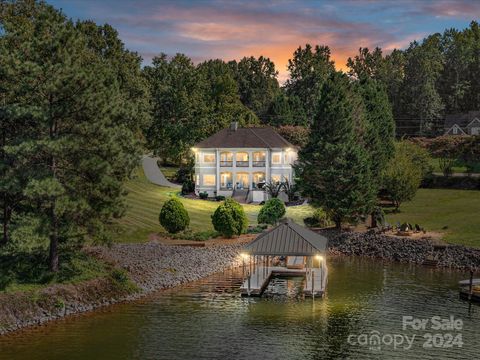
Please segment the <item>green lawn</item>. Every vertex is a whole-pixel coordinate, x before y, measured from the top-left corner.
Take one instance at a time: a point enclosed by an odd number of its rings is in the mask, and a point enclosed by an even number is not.
[[[466,190],[426,189],[419,189],[414,199],[401,205],[399,213],[387,215],[387,220],[391,225],[397,222],[408,222],[413,224],[417,223],[428,231],[433,231],[440,232],[444,234],[443,240],[450,243],[461,244],[471,246],[480,247],[480,191]]]
[[[170,166],[163,166],[159,168],[167,179],[171,180],[176,177],[175,176],[179,168],[180,167]]]
[[[159,212],[164,202],[173,196],[178,196],[178,190],[169,188],[161,187],[150,183],[145,177],[142,170],[139,169],[137,178],[128,182],[126,186],[129,193],[127,197],[128,210],[125,217],[120,220],[118,232],[115,241],[120,242],[142,242],[147,241],[149,234],[153,233],[164,232],[158,221]],[[219,205],[219,202],[199,200],[187,199],[180,197],[190,216],[190,227],[192,231],[198,231],[213,230],[211,222],[211,215]],[[287,208],[287,216],[299,223],[303,224],[303,218],[311,215],[313,211],[310,206],[296,206]],[[256,225],[257,214],[261,207],[257,205],[243,205],[249,220],[249,225]]]

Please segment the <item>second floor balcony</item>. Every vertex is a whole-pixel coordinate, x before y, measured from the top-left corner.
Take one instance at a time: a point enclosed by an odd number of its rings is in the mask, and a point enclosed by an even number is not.
[[[221,160],[220,163],[220,167],[233,167],[233,161],[223,160]]]

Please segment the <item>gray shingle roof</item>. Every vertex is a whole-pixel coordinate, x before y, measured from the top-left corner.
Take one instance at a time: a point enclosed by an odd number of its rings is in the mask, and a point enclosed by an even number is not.
[[[321,253],[325,253],[328,241],[327,238],[293,222],[292,220],[287,219],[271,230],[261,234],[252,242],[245,246],[244,251],[249,254],[254,255],[296,256],[312,256]]]
[[[445,117],[445,130],[449,130],[452,126],[456,124],[462,128],[462,129],[466,127],[474,118],[479,118],[480,120],[480,111],[470,111],[466,113],[453,114],[447,115]]]
[[[196,144],[195,147],[200,148],[282,148],[295,147],[277,133],[272,127],[257,127],[255,128],[239,128],[236,130],[229,129],[224,129]]]

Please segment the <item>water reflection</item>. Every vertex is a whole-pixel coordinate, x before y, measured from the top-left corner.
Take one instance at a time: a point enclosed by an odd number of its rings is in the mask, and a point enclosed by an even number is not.
[[[54,323],[44,327],[0,338],[0,359],[224,359],[258,359],[389,358],[476,358],[480,350],[480,318],[477,305],[469,309],[469,304],[459,300],[456,285],[465,275],[457,272],[441,271],[420,267],[346,258],[330,259],[328,290],[324,299],[302,299],[302,278],[285,279],[277,277],[269,286],[263,298],[241,298],[238,289],[241,283],[241,271],[229,271],[180,288],[161,292],[138,302],[115,306],[104,310]],[[460,353],[457,349],[424,349],[420,338],[408,353],[385,347],[378,353],[364,347],[350,345],[347,340],[349,335],[375,330],[383,333],[402,332],[402,315],[426,318],[436,315],[447,317],[451,314],[464,320],[462,334],[465,345]]]

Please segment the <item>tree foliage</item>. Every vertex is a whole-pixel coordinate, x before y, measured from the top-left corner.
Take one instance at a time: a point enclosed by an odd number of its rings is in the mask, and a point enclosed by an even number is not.
[[[248,226],[248,220],[246,216],[245,212],[242,206],[232,198],[227,199],[217,208],[212,216],[212,222],[214,229],[220,233],[224,236],[230,238],[236,235],[240,235],[245,232]]]
[[[305,146],[307,144],[309,136],[309,128],[301,126],[282,126],[277,129],[278,133],[288,141],[292,144],[301,147]]]
[[[144,68],[144,75],[148,82],[152,96],[153,112],[153,118],[151,124],[146,133],[149,147],[164,160],[170,160],[177,163],[188,157],[189,149],[197,142],[228,126],[231,121],[238,121],[241,126],[258,123],[257,116],[241,103],[237,85],[234,78],[234,74],[230,67],[221,60],[210,60],[195,66],[190,58],[182,54],[178,54],[169,60],[166,54],[161,54],[153,59],[152,65]]]
[[[6,94],[2,114],[5,123],[16,123],[15,134],[4,127],[1,191],[8,194],[1,203],[7,214],[25,218],[39,219],[41,226],[34,231],[49,238],[49,264],[52,271],[58,271],[59,251],[64,247],[80,245],[87,237],[102,240],[108,236],[105,226],[113,217],[119,217],[124,211],[122,182],[129,177],[139,158],[139,134],[148,117],[140,73],[140,60],[124,49],[115,32],[105,32],[93,26],[82,23],[75,24],[54,8],[42,2],[22,1],[13,3],[2,3],[0,20],[4,32],[0,39],[0,47],[2,66],[2,94]],[[103,51],[94,46],[100,37],[108,38],[107,44],[115,44],[116,51]],[[123,66],[126,58],[130,59],[130,80],[121,79],[126,72]],[[131,100],[131,106],[124,105]],[[131,90],[136,87],[139,93]]]
[[[266,201],[266,202],[262,207],[258,215],[258,219],[257,220],[259,224],[270,224],[272,225],[277,224],[280,219],[285,215],[286,211],[285,205],[279,198],[273,198]]]
[[[177,233],[184,230],[189,226],[190,220],[188,213],[181,201],[176,198],[172,198],[164,203],[161,210],[159,217],[159,221],[162,226],[170,233]]]
[[[414,197],[423,177],[422,169],[425,165],[420,164],[420,158],[412,155],[421,151],[421,150],[410,152],[417,146],[407,142],[401,142],[396,144],[395,156],[390,160],[382,176],[383,185],[396,209],[398,209],[402,202],[410,200]]]
[[[366,78],[374,79],[384,85],[391,103],[399,135],[438,135],[443,133],[443,119],[446,114],[454,114],[478,110],[480,106],[480,83],[476,80],[480,74],[480,27],[477,21],[472,21],[469,27],[463,30],[447,29],[441,34],[433,34],[420,41],[413,41],[408,48],[404,50],[395,49],[389,55],[384,55],[379,47],[371,51],[367,48],[360,48],[358,55],[348,59],[349,75],[356,79],[362,80]]]
[[[370,157],[362,141],[362,137],[365,131],[365,119],[358,102],[362,100],[355,92],[347,77],[339,73],[333,73],[322,88],[317,107],[317,113],[312,124],[309,142],[299,153],[298,172],[300,177],[299,182],[304,194],[310,197],[327,211],[336,225],[340,228],[342,221],[355,221],[370,211],[373,207],[376,195],[375,188],[372,184]]]
[[[235,79],[237,83],[241,101],[246,107],[252,111],[261,119],[263,123],[269,123],[268,115],[268,111],[272,103],[280,90],[277,78],[278,73],[273,62],[267,57],[261,56],[257,58],[251,56],[242,58],[239,62],[233,60],[228,63],[231,68]]]
[[[304,48],[300,47],[294,51],[293,58],[288,60],[288,69],[290,73],[290,77],[287,81],[285,85],[288,97],[294,96],[298,98],[303,106],[304,112],[306,116],[308,123],[312,123],[316,110],[318,104],[322,86],[329,77],[335,70],[333,61],[331,59],[331,52],[329,46],[321,46],[317,45],[313,48],[310,44],[306,44]]]

